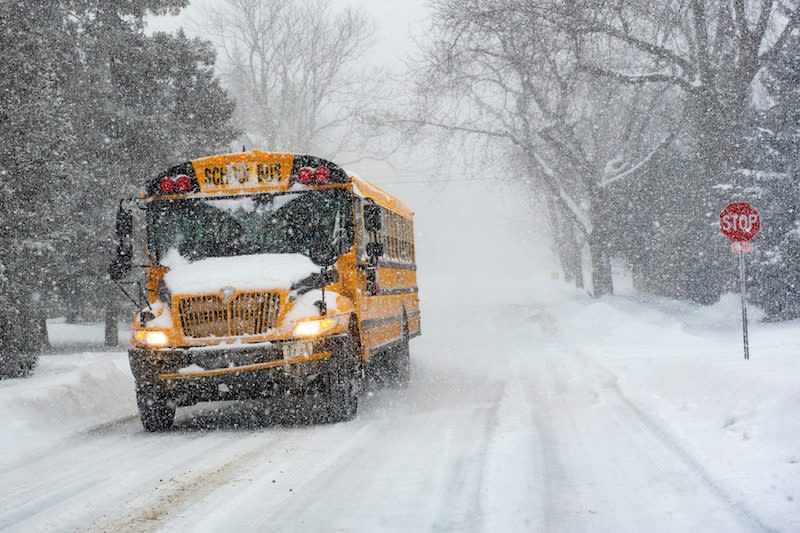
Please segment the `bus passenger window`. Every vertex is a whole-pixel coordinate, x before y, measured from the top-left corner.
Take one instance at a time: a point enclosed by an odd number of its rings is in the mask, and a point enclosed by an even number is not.
[[[391,224],[390,222],[390,231],[391,251],[390,255],[393,260],[397,258],[397,235],[396,220],[397,216],[392,212],[390,215]]]
[[[388,213],[385,209],[381,209],[382,225],[381,237],[381,241],[387,254],[389,253],[388,248],[389,239],[388,238],[389,232],[389,228],[388,219],[389,221]]]
[[[409,242],[408,221],[405,219],[403,219],[403,259],[407,261],[410,259],[409,254]]]
[[[358,260],[362,260],[366,259],[366,251],[365,243],[367,238],[364,224],[364,220],[362,208],[362,202],[359,198],[355,198],[354,204],[355,216],[355,237],[357,248],[356,252]]]
[[[407,261],[410,259],[409,254],[409,240],[408,221],[405,219],[403,219],[403,259]]]

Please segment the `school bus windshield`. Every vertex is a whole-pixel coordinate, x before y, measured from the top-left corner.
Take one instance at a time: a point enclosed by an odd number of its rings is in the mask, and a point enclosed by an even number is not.
[[[266,194],[210,199],[190,199],[154,202],[148,207],[148,241],[150,252],[160,259],[171,249],[176,249],[179,255],[191,261],[205,258],[270,253],[301,253],[307,255],[312,248],[330,242],[340,253],[350,248],[353,242],[352,201],[348,192],[341,190],[326,190],[276,194]]]

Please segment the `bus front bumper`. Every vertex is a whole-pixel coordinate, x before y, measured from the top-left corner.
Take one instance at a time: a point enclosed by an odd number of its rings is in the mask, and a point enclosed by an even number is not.
[[[164,391],[181,405],[188,405],[201,401],[209,401],[260,398],[276,395],[292,389],[302,388],[328,370],[331,361],[346,340],[345,333],[308,341],[266,343],[248,346],[183,349],[129,349],[130,365],[138,388],[156,386]]]

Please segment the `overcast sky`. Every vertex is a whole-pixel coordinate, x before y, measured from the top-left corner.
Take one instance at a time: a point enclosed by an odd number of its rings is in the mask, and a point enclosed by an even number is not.
[[[401,71],[400,63],[414,53],[416,49],[415,38],[422,37],[429,21],[427,0],[331,0],[334,7],[354,6],[362,9],[374,24],[374,47],[367,53],[365,60],[378,67],[397,72]],[[225,0],[192,0],[190,5],[175,16],[150,17],[148,29],[152,31],[173,31],[181,27],[191,36],[199,36],[213,41],[213,36],[207,32],[207,19],[210,9],[226,6]],[[367,160],[349,170],[372,176],[377,182],[390,176],[396,179],[401,176],[397,169],[389,169],[386,162]],[[412,170],[408,164],[403,164],[404,173],[413,175],[422,169]]]
[[[362,8],[375,23],[375,41],[374,48],[369,55],[368,59],[378,65],[391,67],[414,50],[412,35],[420,36],[426,27],[428,16],[427,0],[331,0],[334,6],[356,6]],[[177,16],[155,17],[150,19],[150,29],[154,31],[161,30],[173,30],[182,26],[189,35],[204,36],[203,25],[208,7],[217,5],[224,6],[226,0],[192,0],[191,4]]]

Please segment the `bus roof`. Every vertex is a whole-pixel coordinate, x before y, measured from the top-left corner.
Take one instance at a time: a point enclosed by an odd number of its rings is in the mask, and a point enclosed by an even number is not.
[[[355,192],[365,198],[371,199],[376,203],[391,211],[395,212],[406,218],[413,218],[413,212],[401,201],[372,183],[367,181],[356,175],[351,174],[350,178],[354,186]]]
[[[357,194],[407,218],[413,218],[413,212],[398,199],[375,185],[329,161],[314,156],[289,153],[269,153],[253,150],[249,152],[221,154],[194,159],[173,167],[150,180],[147,186],[146,196],[170,197],[195,194],[232,194],[282,191],[330,185],[352,183]]]

